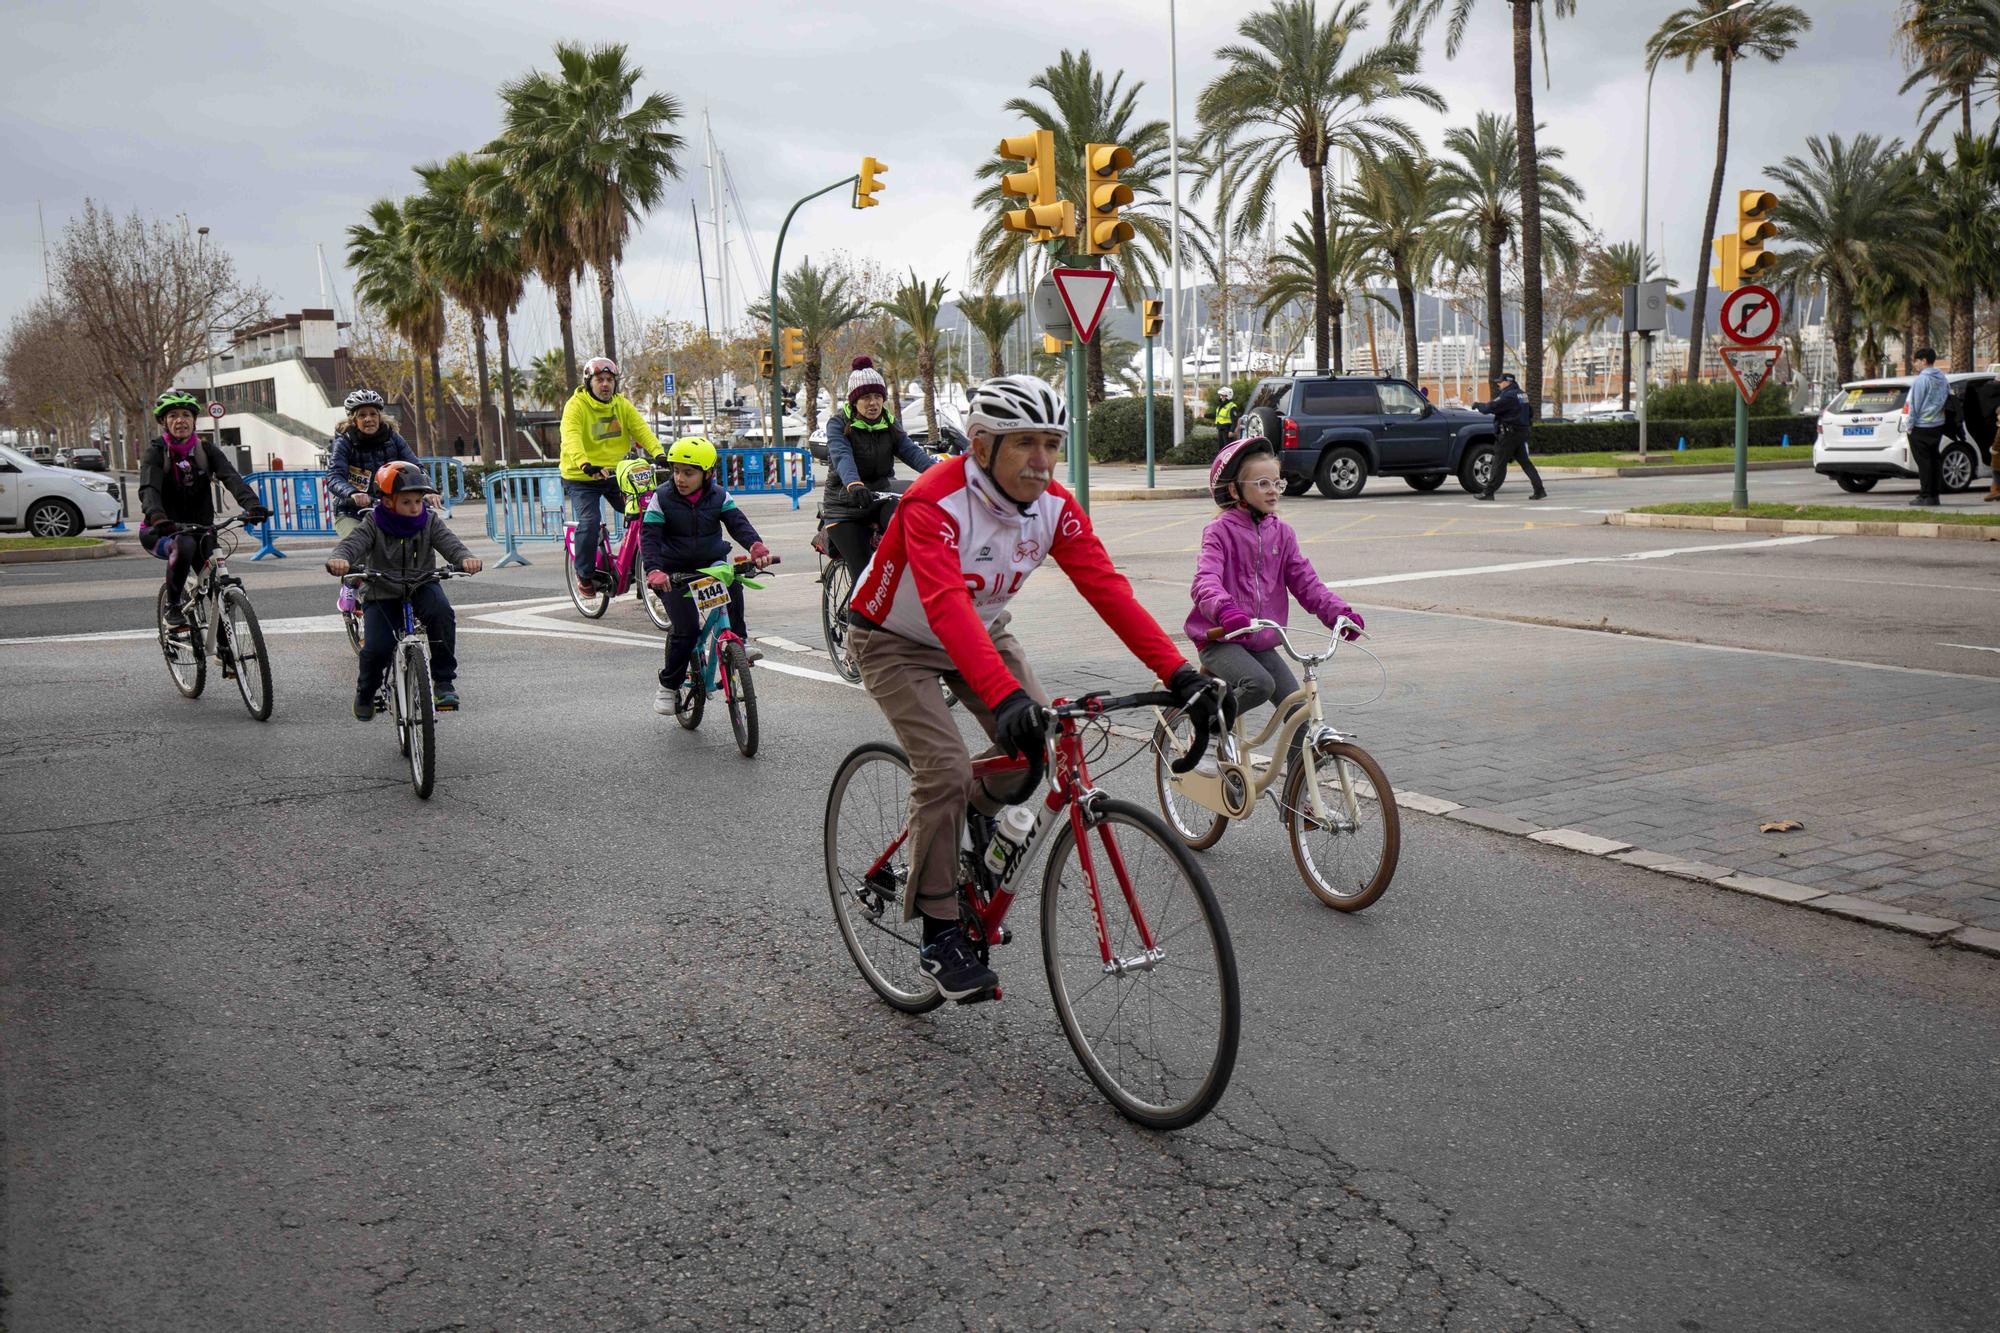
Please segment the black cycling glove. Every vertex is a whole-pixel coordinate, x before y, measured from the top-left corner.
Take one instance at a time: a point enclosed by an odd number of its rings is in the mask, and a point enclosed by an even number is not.
[[[847,497],[850,503],[858,507],[865,507],[872,503],[874,498],[871,490],[864,482],[856,481],[847,485],[846,490]]]
[[[243,521],[246,526],[255,526],[269,520],[273,512],[267,507],[259,504],[247,507],[243,511]]]
[[[1017,688],[1005,697],[995,711],[995,739],[1011,758],[1033,754],[1044,742],[1044,724],[1041,707],[1023,690]]]
[[[1175,697],[1177,705],[1192,723],[1215,730],[1219,724],[1218,702],[1219,691],[1215,689],[1215,679],[1205,676],[1194,667],[1185,663],[1174,671],[1167,688]]]
[[[177,524],[163,516],[147,519],[146,524],[151,536],[156,538],[170,536],[177,532]]]

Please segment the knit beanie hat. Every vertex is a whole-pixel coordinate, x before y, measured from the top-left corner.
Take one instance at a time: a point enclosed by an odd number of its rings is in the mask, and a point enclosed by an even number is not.
[[[850,407],[854,407],[862,395],[872,392],[887,396],[887,386],[882,376],[875,368],[871,358],[857,355],[852,364],[852,369],[847,381],[847,402]]]

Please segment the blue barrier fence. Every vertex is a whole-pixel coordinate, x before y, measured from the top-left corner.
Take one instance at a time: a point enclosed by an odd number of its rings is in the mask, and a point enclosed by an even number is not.
[[[517,549],[521,543],[560,542],[570,517],[559,469],[507,469],[489,474],[484,483],[487,537],[503,546],[505,552],[496,567],[531,563]],[[616,505],[606,504],[608,543],[614,548],[623,538],[624,520]]]
[[[434,485],[438,486],[443,512],[449,515],[454,507],[466,499],[466,474],[463,462],[457,457],[442,456],[438,457],[419,457],[419,463],[424,466]]]
[[[815,489],[812,457],[805,448],[773,447],[769,448],[728,448],[719,450],[718,471],[722,485],[734,495],[776,494],[788,497],[794,509],[799,508],[800,497]]]
[[[273,514],[271,521],[250,530],[262,543],[253,560],[285,557],[276,544],[279,538],[307,536],[334,537],[335,502],[325,486],[325,471],[286,470],[250,473],[245,478]],[[438,489],[441,509],[448,516],[454,506],[466,498],[466,476],[463,463],[455,457],[436,457],[419,459]]]

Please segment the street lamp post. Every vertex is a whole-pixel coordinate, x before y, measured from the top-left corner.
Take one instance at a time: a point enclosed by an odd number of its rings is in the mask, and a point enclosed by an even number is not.
[[[1650,179],[1650,105],[1654,78],[1659,60],[1657,55],[1649,58],[1644,110],[1644,126],[1642,138],[1642,175],[1638,270],[1635,276],[1635,288],[1647,281],[1650,264],[1648,241],[1648,214]],[[1639,451],[1642,458],[1646,456],[1648,439],[1648,385],[1652,361],[1650,336],[1642,335],[1638,403]],[[1737,0],[1729,6],[1673,31],[1661,43],[1662,50],[1674,37],[1740,10],[1760,4],[1764,0]],[[1702,330],[1690,329],[1690,337],[1696,346],[1701,346]]]

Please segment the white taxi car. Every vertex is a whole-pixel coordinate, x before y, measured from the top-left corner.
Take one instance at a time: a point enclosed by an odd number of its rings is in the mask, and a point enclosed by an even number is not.
[[[25,530],[38,537],[80,536],[86,528],[111,526],[120,520],[120,500],[116,482],[105,476],[45,465],[10,447],[0,446],[0,530]]]
[[[1909,448],[1908,393],[1912,377],[1888,377],[1855,381],[1845,385],[1823,409],[1813,450],[1814,471],[1832,477],[1843,490],[1853,493],[1868,492],[1883,478],[1916,479],[1919,475]],[[1971,391],[1996,379],[1991,371],[1948,373],[1947,378],[1967,425],[1968,440],[1944,439],[1940,449],[1940,484],[1945,492],[1964,492],[1989,472],[1974,436]]]

